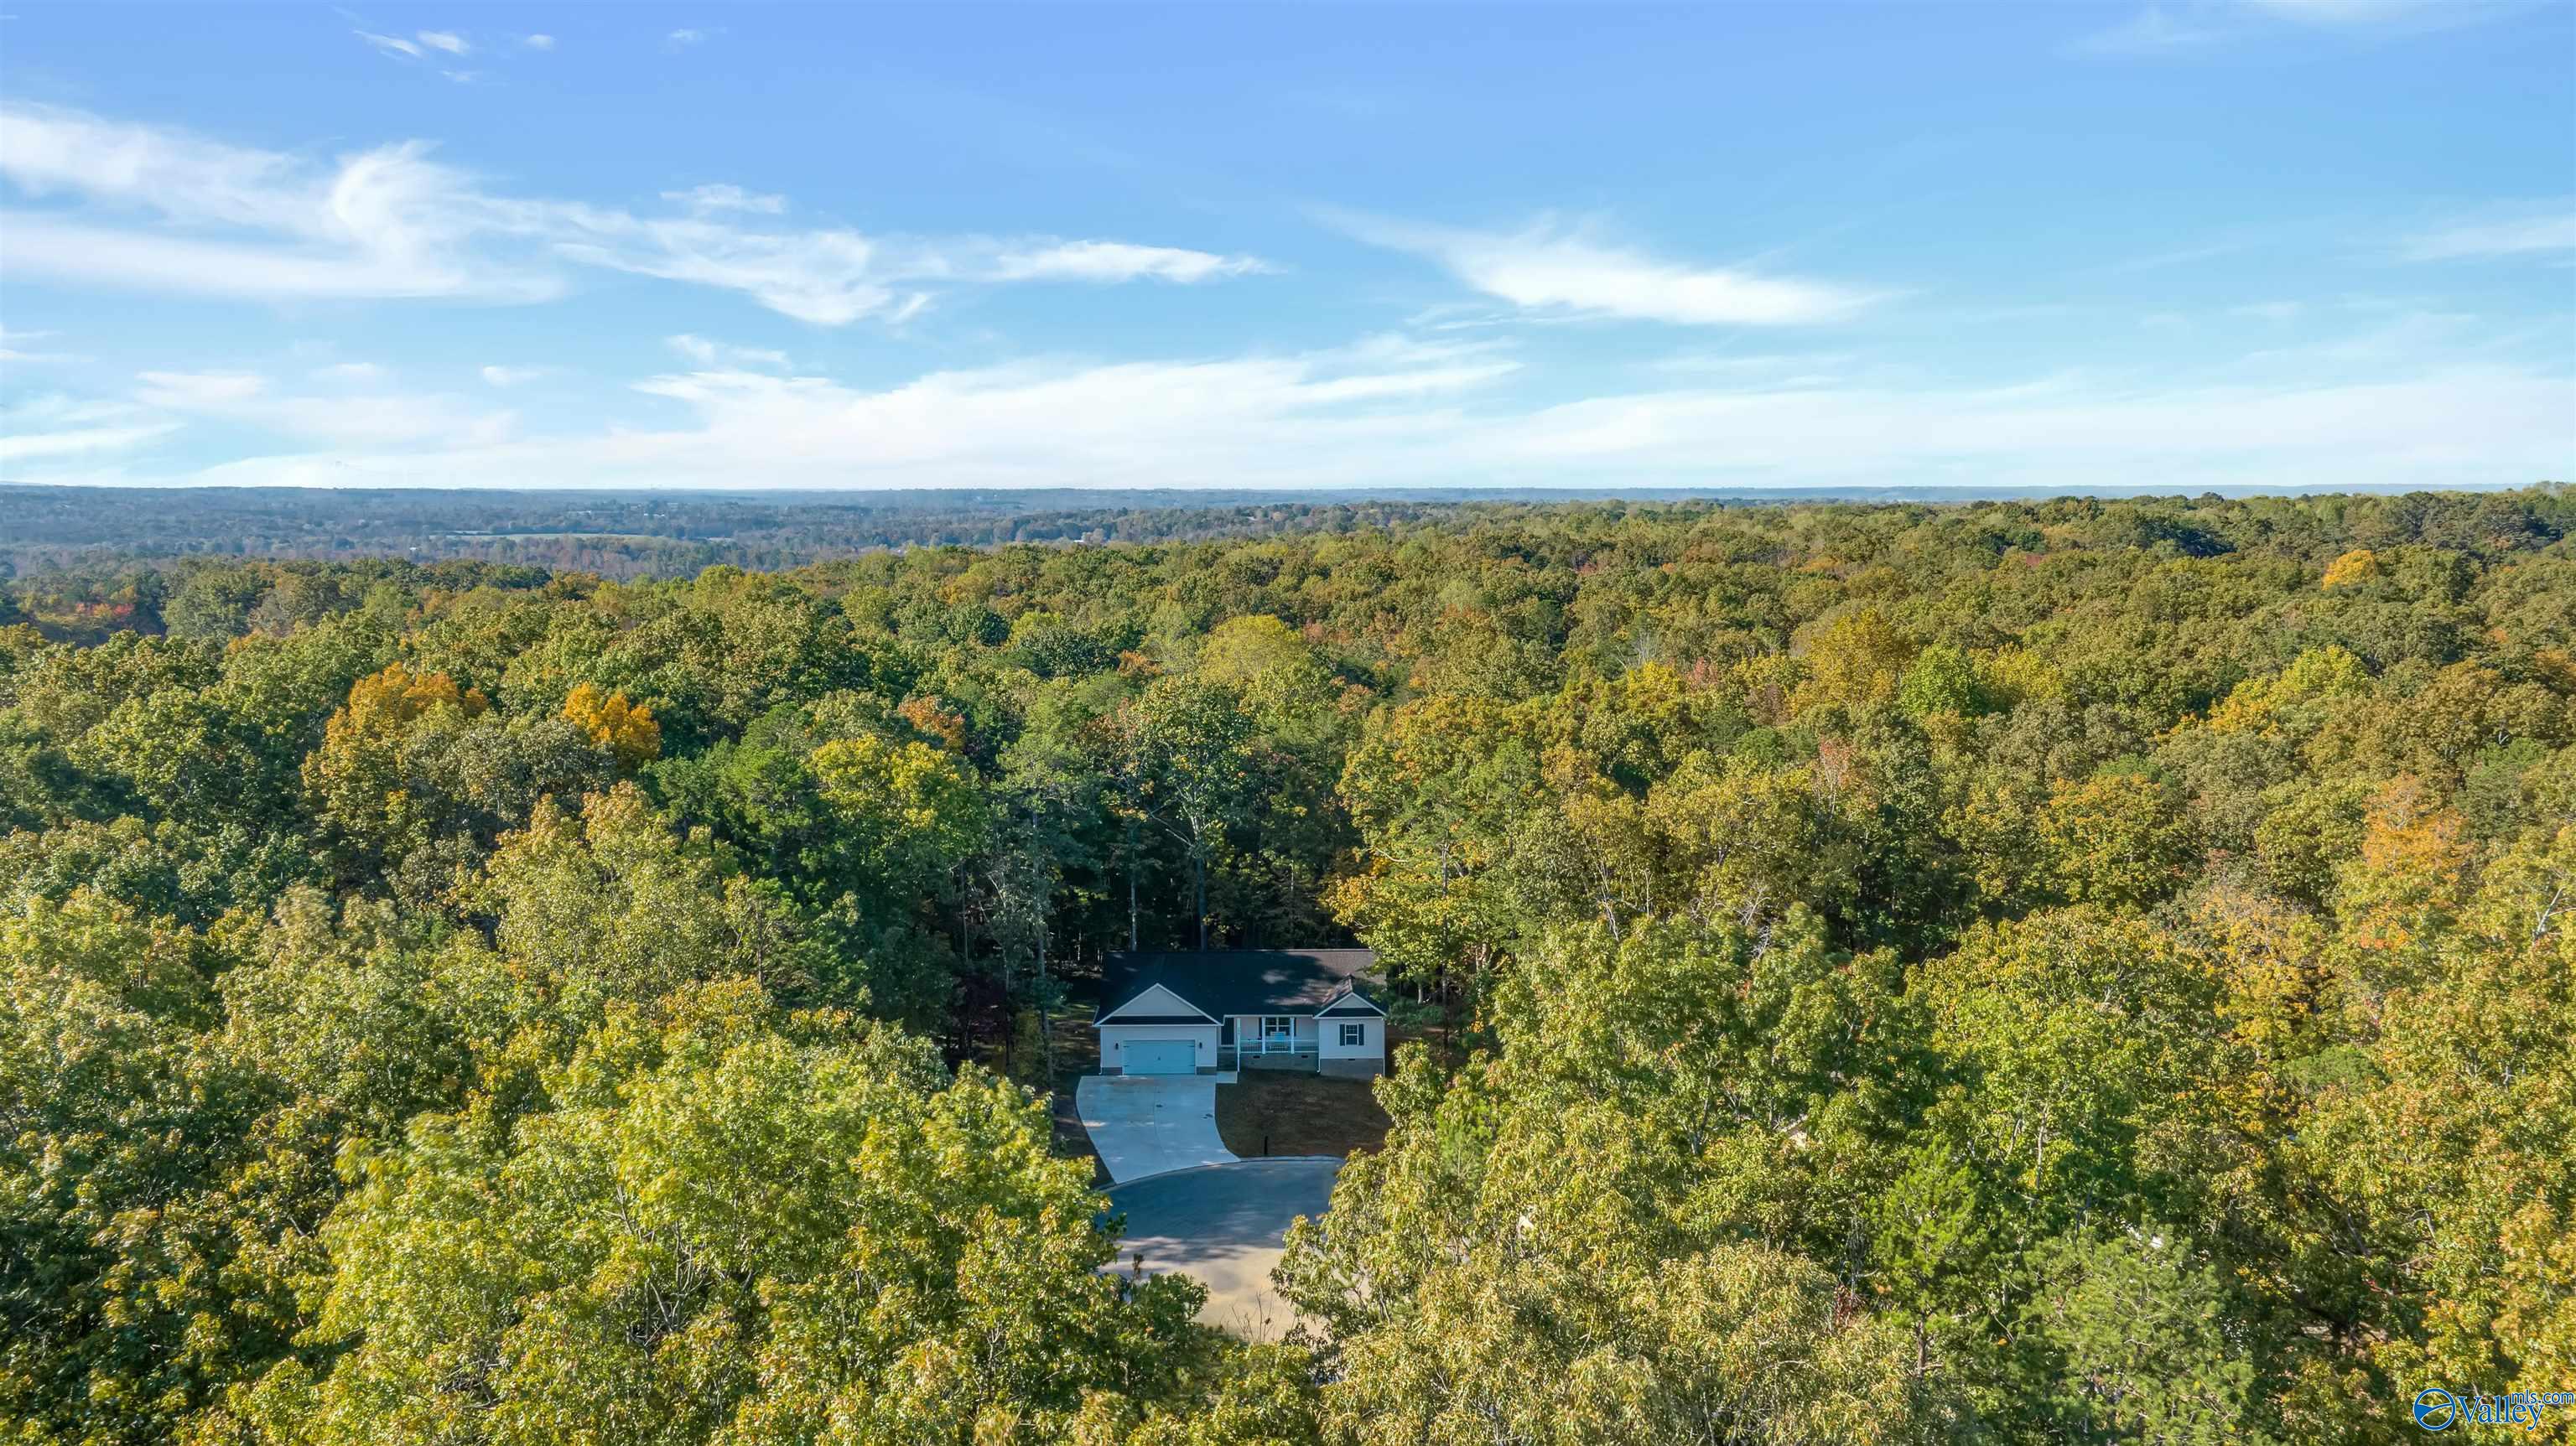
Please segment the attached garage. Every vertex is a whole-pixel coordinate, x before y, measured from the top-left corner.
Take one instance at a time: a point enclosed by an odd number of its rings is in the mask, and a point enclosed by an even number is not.
[[[1100,1026],[1101,1072],[1114,1075],[1183,1075],[1216,1069],[1219,1028],[1216,1024],[1173,1018]]]
[[[1166,990],[1149,989],[1128,1000],[1122,1008],[1100,1019],[1095,1026],[1099,1030],[1102,1073],[1114,1075],[1184,1075],[1217,1069],[1220,1022]]]
[[[1197,1067],[1196,1046],[1193,1040],[1136,1039],[1125,1042],[1123,1072],[1128,1075],[1162,1075],[1194,1073]]]

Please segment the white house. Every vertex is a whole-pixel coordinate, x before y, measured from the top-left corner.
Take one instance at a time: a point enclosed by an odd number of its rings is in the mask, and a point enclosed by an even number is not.
[[[1187,1074],[1251,1068],[1275,1068],[1364,1077],[1385,1072],[1386,1013],[1367,993],[1374,970],[1374,952],[1363,949],[1143,953],[1110,957],[1093,1026],[1099,1032],[1102,1074]]]

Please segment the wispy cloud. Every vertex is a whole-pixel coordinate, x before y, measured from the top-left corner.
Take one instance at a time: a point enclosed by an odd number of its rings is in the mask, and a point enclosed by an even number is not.
[[[2401,257],[2418,262],[2576,252],[2576,202],[2545,213],[2460,222],[2409,236],[2399,246]]]
[[[49,350],[30,350],[31,345],[54,339],[58,334],[50,330],[38,331],[0,327],[0,361],[27,365],[83,361],[87,358],[75,354]]]
[[[496,388],[507,389],[537,380],[551,373],[552,368],[541,366],[519,366],[495,364],[481,367],[479,374],[486,384]]]
[[[538,33],[523,36],[520,43],[528,49],[540,51],[550,51],[556,47],[556,39],[548,34]]]
[[[574,214],[553,241],[554,253],[591,266],[742,292],[773,311],[820,325],[837,326],[900,308],[904,298],[872,238],[847,229],[785,232],[752,231],[699,218],[649,219],[618,213],[585,211]]]
[[[1431,258],[1467,286],[1528,311],[1697,325],[1805,325],[1840,320],[1865,309],[1875,298],[1870,293],[1837,284],[1761,274],[1745,268],[1693,265],[1666,260],[1599,239],[1597,226],[1545,218],[1514,232],[1487,232],[1430,226],[1327,210],[1325,217],[1362,241]]]
[[[2080,36],[2067,46],[2072,53],[2150,58],[2178,56],[2283,33],[2285,25],[2293,32],[2403,33],[2463,26],[2506,16],[2529,6],[2531,0],[2151,0],[2141,9],[2116,25]]]
[[[2509,12],[2514,7],[2509,0],[2245,0],[2251,8],[2302,21],[2331,25],[2365,25],[2436,19],[2455,23]]]
[[[0,106],[0,172],[29,196],[55,205],[5,213],[12,270],[82,282],[262,298],[469,297],[502,301],[546,300],[564,290],[563,262],[736,291],[781,314],[826,326],[916,315],[937,288],[1042,281],[1204,280],[1262,269],[1254,258],[1099,240],[875,237],[840,227],[780,227],[762,219],[786,211],[785,201],[719,185],[677,194],[687,213],[655,216],[577,202],[497,195],[416,140],[349,154],[332,163],[230,146],[162,128],[117,123],[60,107]],[[156,213],[162,224],[136,224],[134,209]]]
[[[137,397],[148,405],[186,410],[233,406],[250,401],[268,390],[267,378],[258,374],[237,372],[211,373],[184,373],[158,370],[139,373],[137,380],[142,384]]]
[[[1029,249],[1007,250],[993,259],[991,274],[1000,280],[1067,280],[1113,282],[1149,278],[1188,284],[1222,277],[1252,274],[1269,269],[1260,259],[1247,256],[1224,256],[1188,249],[1093,241],[1048,244]]]
[[[750,192],[734,184],[714,183],[701,185],[686,191],[668,191],[661,193],[662,199],[682,205],[694,212],[745,211],[766,214],[780,214],[787,208],[783,196]]]
[[[2221,37],[2222,31],[2203,23],[2179,21],[2161,5],[2150,5],[2122,23],[2076,39],[2071,48],[2078,53],[2127,56],[2158,56],[2198,49]]]
[[[463,35],[455,32],[422,30],[407,38],[359,30],[352,32],[380,53],[396,60],[415,62],[429,61],[431,51],[450,57],[462,58],[472,53],[473,47]],[[443,68],[440,73],[447,78],[462,83],[472,83],[479,78],[479,72]]]
[[[411,40],[378,34],[360,30],[353,33],[382,53],[391,56],[419,60],[426,58],[423,47]]]
[[[1386,339],[1298,356],[1095,364],[1032,362],[929,374],[895,388],[862,391],[825,379],[730,371],[655,376],[635,383],[635,391],[688,409],[690,425],[416,450],[338,449],[249,459],[193,475],[199,480],[309,485],[410,484],[428,476],[468,484],[550,475],[580,485],[738,485],[755,472],[774,485],[888,486],[935,478],[929,485],[1141,484],[1225,470],[1243,485],[1288,485],[1326,467],[1367,459],[1361,472],[1432,466],[1461,421],[1450,403],[1512,371],[1514,363],[1489,351]]]
[[[532,438],[450,401],[389,399],[361,425],[331,420],[343,397],[292,398],[238,372],[158,377],[152,391],[175,414],[217,416],[307,438],[325,424],[396,441],[330,442],[152,480],[321,485],[489,485],[869,487],[1143,485],[1196,476],[1278,488],[1442,482],[1746,486],[1961,481],[1998,485],[2162,486],[2453,485],[2521,482],[2576,470],[2576,388],[2562,375],[2476,361],[2423,362],[2420,346],[2382,371],[2323,380],[2292,368],[2173,385],[2063,370],[1995,384],[1908,386],[1881,379],[1673,374],[1670,384],[1533,406],[1515,401],[1524,364],[1511,348],[1388,337],[1311,353],[1114,362],[1038,361],[931,373],[885,388],[734,366],[644,377],[633,390],[683,411],[687,420]],[[52,474],[68,480],[89,456],[65,451]],[[674,348],[701,362],[694,337]],[[149,424],[128,414],[98,426]]]
[[[670,31],[665,37],[665,47],[675,51],[701,44],[706,38],[706,32],[693,28],[680,28]]]
[[[400,392],[381,386],[382,374],[328,378],[335,384],[322,393],[280,390],[266,375],[248,372],[192,373],[149,371],[139,374],[135,400],[147,408],[263,429],[291,439],[332,445],[365,447],[428,443],[449,446],[490,445],[506,440],[516,424],[512,413],[490,411],[450,395]]]
[[[509,210],[482,197],[463,174],[429,160],[428,146],[410,142],[353,154],[326,168],[276,153],[232,147],[159,128],[120,124],[56,107],[0,106],[0,173],[32,197],[109,203],[102,220],[57,208],[6,214],[11,267],[23,273],[198,293],[283,298],[470,296],[525,300],[556,294],[560,285],[540,267],[477,255],[469,243],[506,222]],[[136,225],[128,213],[137,208],[157,213],[165,225]]]
[[[25,463],[83,459],[100,454],[130,451],[178,430],[179,422],[156,416],[130,403],[47,394],[0,405],[0,465],[16,467]]]

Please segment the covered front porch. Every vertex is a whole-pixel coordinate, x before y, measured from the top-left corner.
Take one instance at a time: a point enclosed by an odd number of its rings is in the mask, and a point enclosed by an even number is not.
[[[1285,1070],[1319,1073],[1320,1050],[1317,1020],[1311,1016],[1269,1015],[1234,1015],[1223,1018],[1217,1054],[1218,1069]]]

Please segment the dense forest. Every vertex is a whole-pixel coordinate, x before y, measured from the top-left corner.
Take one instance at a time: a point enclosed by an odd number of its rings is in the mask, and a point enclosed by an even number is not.
[[[2418,1389],[2576,1389],[2576,491],[1765,507],[1630,503],[1440,510],[1220,540],[888,550],[786,570],[629,581],[488,561],[178,559],[23,571],[0,601],[0,1440],[12,1443],[1314,1443],[2396,1441]],[[1279,1285],[1311,1324],[1286,1343],[1247,1344],[1195,1322],[1196,1285],[1121,1272],[1115,1218],[1049,1128],[1055,1020],[1079,1017],[1107,952],[1209,943],[1367,943],[1385,962],[1404,1046],[1378,1093],[1395,1126],[1291,1237]],[[2576,1409],[2525,1435],[2576,1441]]]

